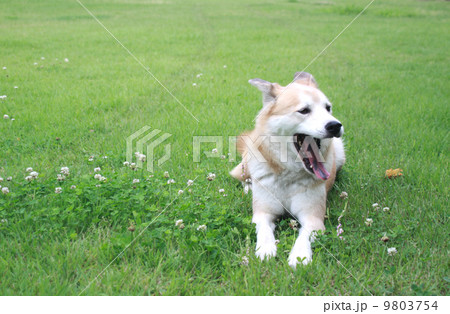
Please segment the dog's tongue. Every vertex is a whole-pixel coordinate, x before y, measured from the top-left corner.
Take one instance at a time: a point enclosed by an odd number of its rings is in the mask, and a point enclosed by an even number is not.
[[[309,145],[308,149],[310,153],[309,161],[312,166],[313,171],[317,178],[324,180],[328,179],[330,175],[325,168],[322,162],[318,162],[317,156],[315,154],[313,149]]]

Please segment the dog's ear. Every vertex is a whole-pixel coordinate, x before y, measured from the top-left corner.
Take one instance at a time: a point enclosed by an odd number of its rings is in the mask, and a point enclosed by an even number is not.
[[[318,85],[312,74],[311,74],[307,72],[296,72],[294,76],[294,82],[301,84],[312,86],[316,88],[318,88]]]
[[[273,83],[257,78],[248,81],[250,84],[256,87],[262,92],[263,96],[263,105],[264,107],[269,104],[273,102],[275,99],[281,92],[283,88],[278,84],[277,83]]]

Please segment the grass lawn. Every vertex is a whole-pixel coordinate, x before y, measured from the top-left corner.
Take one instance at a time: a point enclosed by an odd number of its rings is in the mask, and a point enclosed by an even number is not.
[[[280,240],[277,258],[261,263],[254,257],[255,231],[251,221],[251,194],[244,194],[242,187],[227,174],[239,162],[228,157],[228,138],[253,127],[252,121],[261,106],[261,93],[246,82],[255,77],[287,85],[370,1],[258,0],[197,1],[191,0],[86,0],[81,2],[174,94],[198,122],[163,88],[75,1],[0,1],[0,96],[0,114],[10,116],[0,121],[0,185],[10,191],[0,195],[0,295],[231,295],[448,295],[450,278],[448,253],[449,153],[449,90],[450,10],[448,1],[377,0],[308,68],[333,104],[335,116],[344,124],[347,162],[328,198],[326,231],[314,245],[313,263],[293,271],[286,260],[298,232],[289,227],[289,218],[277,223],[276,238]],[[135,171],[123,165],[126,157],[126,138],[146,125],[172,135],[163,143],[171,145],[171,159],[150,173],[141,169]],[[193,162],[192,136],[225,136],[224,149],[215,157]],[[337,220],[345,207],[343,241],[336,236]],[[385,169],[403,168],[403,177],[385,180]],[[37,180],[25,181],[28,166],[39,173]],[[69,167],[70,173],[62,183],[56,179],[62,167]],[[100,167],[104,182],[94,179],[94,167]],[[202,144],[202,151],[212,151],[214,143]],[[391,257],[386,251],[393,246],[399,252]],[[161,156],[164,145],[158,146],[154,154]],[[349,195],[345,201],[338,197],[343,190]],[[214,181],[206,180],[209,172],[217,175]],[[174,226],[182,218],[185,229]],[[367,218],[374,219],[371,227],[365,224]],[[62,193],[55,193],[55,187],[62,187]],[[390,239],[386,243],[380,240],[385,235]],[[186,181],[196,179],[190,187]],[[206,224],[207,230],[196,230]]]

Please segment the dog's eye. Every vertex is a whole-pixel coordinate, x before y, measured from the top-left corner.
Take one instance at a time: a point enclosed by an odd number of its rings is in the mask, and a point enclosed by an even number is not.
[[[298,111],[298,112],[305,115],[311,112],[312,111],[308,108],[305,108]]]
[[[326,105],[326,109],[329,113],[331,110],[331,106],[330,105]]]

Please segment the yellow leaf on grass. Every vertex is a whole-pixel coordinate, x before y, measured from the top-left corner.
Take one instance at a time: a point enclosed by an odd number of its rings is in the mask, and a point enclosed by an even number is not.
[[[404,175],[402,173],[403,170],[399,168],[395,169],[390,169],[386,170],[385,175],[385,177],[391,179],[389,178],[393,178]]]

